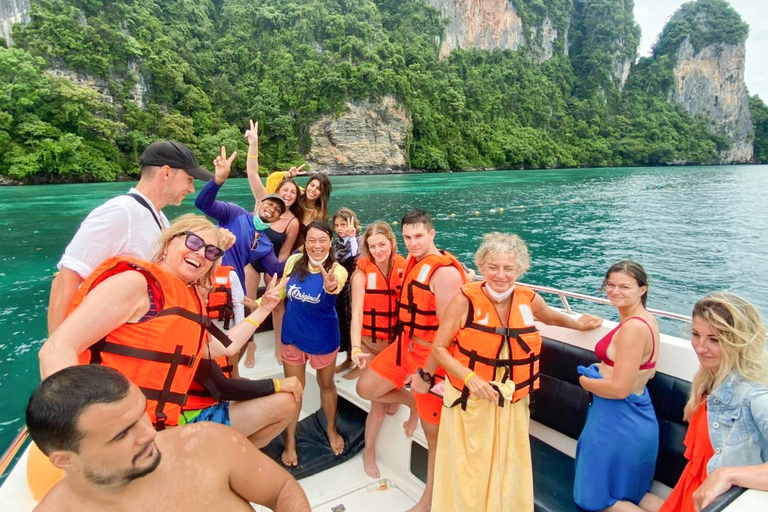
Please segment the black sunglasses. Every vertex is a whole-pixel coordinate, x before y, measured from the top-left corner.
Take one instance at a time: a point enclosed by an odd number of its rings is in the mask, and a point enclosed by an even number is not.
[[[176,236],[186,235],[185,244],[187,248],[193,251],[198,251],[202,248],[204,248],[204,254],[205,258],[211,261],[215,261],[221,257],[225,252],[223,249],[211,244],[206,244],[202,238],[191,231],[187,231]]]

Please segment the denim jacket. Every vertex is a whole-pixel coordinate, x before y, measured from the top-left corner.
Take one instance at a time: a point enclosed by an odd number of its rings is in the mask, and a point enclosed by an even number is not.
[[[707,466],[708,474],[720,467],[735,467],[768,463],[768,386],[744,380],[737,372],[733,372],[707,399],[709,434],[714,453]]]

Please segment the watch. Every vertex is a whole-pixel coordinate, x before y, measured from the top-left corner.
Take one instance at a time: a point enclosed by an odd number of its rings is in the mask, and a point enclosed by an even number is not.
[[[435,378],[432,374],[425,370],[420,367],[418,367],[416,371],[416,372],[420,377],[423,380],[427,383],[432,387],[434,384]]]

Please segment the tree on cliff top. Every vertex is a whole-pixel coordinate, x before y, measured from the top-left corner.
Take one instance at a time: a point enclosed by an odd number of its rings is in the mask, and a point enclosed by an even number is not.
[[[735,45],[743,44],[748,36],[749,26],[726,0],[698,0],[683,4],[672,16],[657,40],[653,48],[654,57],[666,55],[674,56],[680,46],[686,38],[690,38],[690,42],[696,52],[712,44],[723,43]]]

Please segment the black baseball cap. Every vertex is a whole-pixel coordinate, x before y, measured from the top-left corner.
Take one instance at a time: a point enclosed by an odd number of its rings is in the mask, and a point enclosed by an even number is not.
[[[215,175],[198,164],[192,150],[184,144],[176,141],[166,140],[155,142],[149,145],[140,156],[139,161],[140,166],[162,166],[167,165],[172,168],[177,169],[182,169],[195,178],[205,181],[210,181]]]
[[[260,201],[268,201],[266,200],[272,201],[280,205],[281,209],[281,214],[286,212],[287,206],[283,198],[277,194],[270,194],[266,196]]]

